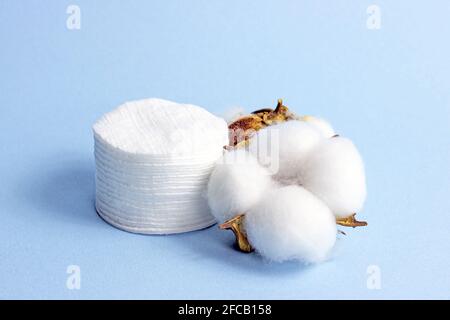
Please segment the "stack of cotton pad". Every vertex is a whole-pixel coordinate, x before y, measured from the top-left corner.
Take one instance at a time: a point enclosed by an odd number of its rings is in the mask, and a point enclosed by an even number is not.
[[[159,99],[147,99],[125,103],[113,111],[104,115],[94,126],[96,173],[96,209],[101,217],[114,226],[132,232],[154,234],[164,234],[184,232],[203,228],[215,224],[215,218],[210,214],[205,194],[209,177],[217,159],[221,157],[224,145],[228,143],[228,131],[226,122],[198,106],[176,103]]]

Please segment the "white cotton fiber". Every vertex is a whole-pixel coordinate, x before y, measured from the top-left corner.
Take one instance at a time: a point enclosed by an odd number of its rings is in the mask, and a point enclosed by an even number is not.
[[[362,209],[366,196],[366,187],[364,165],[359,153],[353,143],[348,139],[341,137],[336,137],[322,141],[308,158],[301,169],[300,180],[303,186],[325,202],[336,217],[345,217]]]
[[[329,122],[324,119],[312,116],[304,116],[300,119],[308,123],[316,128],[322,133],[324,137],[329,138],[330,138],[336,134],[333,128]]]
[[[213,115],[205,109],[195,105],[178,103],[161,99],[152,98],[127,102],[116,109],[102,116],[93,127],[95,135],[111,146],[131,154],[191,156],[195,154],[215,154],[227,141],[224,137],[224,132],[228,131],[226,122],[222,119]]]
[[[257,163],[257,159],[243,149],[236,150],[225,151],[223,158],[217,163],[210,177],[208,185],[208,202],[212,213],[216,218],[218,222],[223,222],[233,217],[238,214],[245,213],[256,203],[259,201],[271,184],[271,178],[268,171]]]
[[[232,107],[226,110],[225,111],[222,116],[227,123],[230,123],[236,120],[241,117],[245,116],[246,114],[246,112],[244,108],[237,106],[233,107]]]
[[[269,168],[271,172],[275,174],[275,179],[283,181],[294,176],[310,153],[314,148],[323,138],[322,134],[313,126],[303,121],[293,120],[263,128],[250,140],[249,147],[249,151],[257,157],[261,164]]]
[[[256,205],[249,210],[244,219],[244,223],[249,242],[262,256],[274,261],[299,260],[305,263],[313,263],[322,261],[327,258],[336,241],[336,228],[335,217],[324,203],[307,190],[299,186],[287,186],[270,190]]]

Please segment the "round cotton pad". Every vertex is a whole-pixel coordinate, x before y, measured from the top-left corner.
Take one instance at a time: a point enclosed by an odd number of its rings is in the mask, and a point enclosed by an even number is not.
[[[147,99],[126,103],[104,116],[94,124],[96,171],[96,207],[100,216],[113,225],[128,231],[141,233],[160,234],[176,233],[200,229],[212,224],[216,221],[210,213],[205,195],[208,180],[215,163],[222,154],[223,147],[228,142],[228,130],[225,121],[213,115],[201,107],[187,104],[181,104],[159,99]]]

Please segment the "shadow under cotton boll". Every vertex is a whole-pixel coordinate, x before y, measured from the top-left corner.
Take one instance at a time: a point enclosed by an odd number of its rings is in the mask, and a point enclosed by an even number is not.
[[[287,261],[284,263],[278,263],[269,261],[256,253],[245,253],[238,251],[234,248],[234,239],[233,234],[221,231],[216,225],[207,229],[170,236],[171,247],[179,253],[185,259],[189,259],[201,261],[208,260],[209,262],[214,261],[221,265],[226,269],[236,269],[240,272],[258,273],[264,275],[272,275],[287,276],[306,271],[310,266],[300,264],[295,261]]]

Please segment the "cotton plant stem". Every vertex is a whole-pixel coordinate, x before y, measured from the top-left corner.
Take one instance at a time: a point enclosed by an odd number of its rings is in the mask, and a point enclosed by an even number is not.
[[[236,243],[240,251],[248,253],[252,252],[254,250],[247,239],[247,235],[243,227],[242,223],[245,215],[244,214],[240,214],[236,216],[219,225],[219,228],[223,230],[232,230],[236,238]]]
[[[368,225],[366,221],[360,221],[356,220],[355,215],[356,217],[356,213],[354,213],[348,217],[344,218],[337,218],[336,221],[337,224],[342,226],[349,227],[353,227],[353,228],[362,226],[366,226]]]
[[[219,228],[223,230],[232,230],[235,236],[236,240],[236,244],[240,251],[247,253],[254,251],[254,250],[248,240],[247,235],[243,226],[243,220],[246,214],[239,214],[232,218],[219,225]],[[359,221],[355,219],[356,212],[350,216],[345,218],[340,218],[336,219],[336,224],[347,227],[353,227],[367,226],[367,222],[363,221]],[[339,230],[338,232],[342,234],[346,235],[346,233]]]

